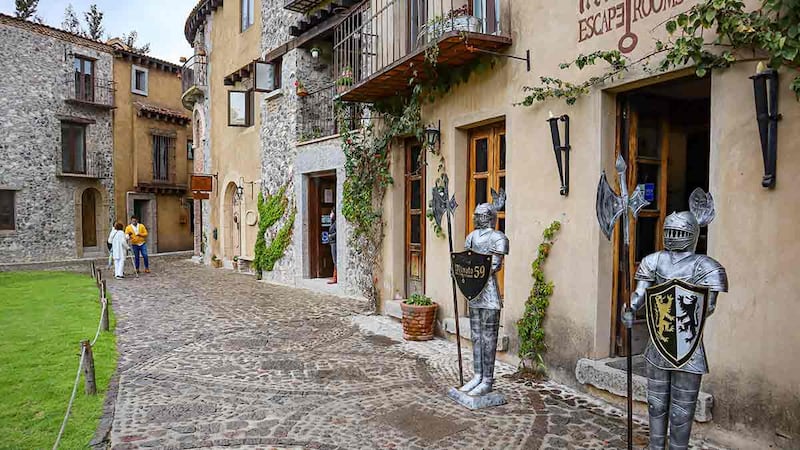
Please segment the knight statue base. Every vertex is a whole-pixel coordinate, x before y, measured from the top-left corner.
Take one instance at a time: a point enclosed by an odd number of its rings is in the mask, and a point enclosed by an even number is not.
[[[503,405],[507,403],[505,396],[496,392],[490,392],[486,394],[478,396],[472,396],[459,390],[460,389],[454,387],[449,389],[448,394],[449,397],[461,405],[471,410],[476,410]]]

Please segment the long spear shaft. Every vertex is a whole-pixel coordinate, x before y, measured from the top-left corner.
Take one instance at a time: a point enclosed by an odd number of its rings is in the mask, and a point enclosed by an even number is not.
[[[451,272],[451,278],[453,295],[454,309],[456,340],[458,356],[459,378],[460,386],[464,386],[462,356],[460,336],[460,326],[459,322],[457,288],[455,279]],[[450,254],[454,252],[453,245],[451,217],[451,213],[448,208],[447,216],[448,236]]]
[[[629,197],[626,172],[628,167],[624,167],[618,173],[620,184],[621,197],[623,198],[625,207],[624,212],[620,218],[623,232],[623,248],[622,277],[624,285],[628,288],[622,291],[627,294],[626,305],[626,312],[631,309],[629,256],[630,248],[629,223]],[[633,400],[632,377],[632,328],[626,325],[626,343],[627,387],[627,434],[628,450],[632,450],[633,446],[632,437],[633,439]]]

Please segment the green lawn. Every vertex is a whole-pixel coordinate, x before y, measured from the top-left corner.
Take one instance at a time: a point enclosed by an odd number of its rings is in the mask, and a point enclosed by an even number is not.
[[[41,272],[17,272],[13,273],[0,273],[0,449],[51,449],[65,413],[78,365],[81,340],[93,338],[98,324],[100,312],[97,289],[91,277],[84,274]],[[98,395],[90,397],[83,393],[82,378],[60,449],[83,449],[92,438],[102,412],[102,406],[110,378],[116,365],[117,351],[113,331],[102,334],[93,349],[98,390]],[[113,330],[114,319],[112,314],[111,325]]]

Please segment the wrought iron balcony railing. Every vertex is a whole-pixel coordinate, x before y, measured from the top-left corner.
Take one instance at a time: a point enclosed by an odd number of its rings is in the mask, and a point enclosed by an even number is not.
[[[330,85],[300,98],[300,113],[298,123],[298,142],[305,142],[335,135],[340,132],[340,117],[344,122],[347,128],[351,130],[360,128],[362,123],[361,106],[354,104],[336,104],[337,89],[341,89],[335,85]]]
[[[424,50],[433,44],[439,47],[438,63],[455,66],[464,64],[476,58],[481,51],[494,52],[511,44],[508,14],[501,14],[499,0],[366,0],[335,28],[334,34],[334,68],[338,84],[349,87],[342,98],[349,101],[368,101],[393,94],[408,88],[408,79],[415,70],[414,65],[424,62]]]
[[[87,153],[85,156],[85,161],[71,161],[68,163],[63,161],[58,165],[57,176],[62,177],[91,178],[98,179],[104,179],[112,177],[110,162],[103,161],[101,154]],[[109,148],[109,155],[111,151]]]
[[[181,69],[182,97],[183,106],[191,110],[194,104],[200,96],[204,95],[207,87],[207,56],[203,53],[198,53],[189,58],[183,65]]]
[[[71,103],[86,104],[108,109],[115,108],[115,97],[116,85],[114,81],[110,80],[87,76],[78,76],[71,74],[66,77],[67,90],[66,97],[66,101]]]

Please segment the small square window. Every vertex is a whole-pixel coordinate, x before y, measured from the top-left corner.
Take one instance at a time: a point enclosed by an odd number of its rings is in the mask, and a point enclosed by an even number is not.
[[[187,140],[187,160],[194,160],[194,150],[193,141],[191,140]]]
[[[228,125],[238,127],[249,127],[253,125],[252,114],[252,103],[253,91],[228,91],[228,104],[229,108],[228,117]]]
[[[16,192],[12,190],[0,190],[0,230],[15,230],[15,196]]]
[[[132,67],[131,78],[131,92],[141,95],[146,96],[148,95],[149,79],[149,69],[133,65]]]

